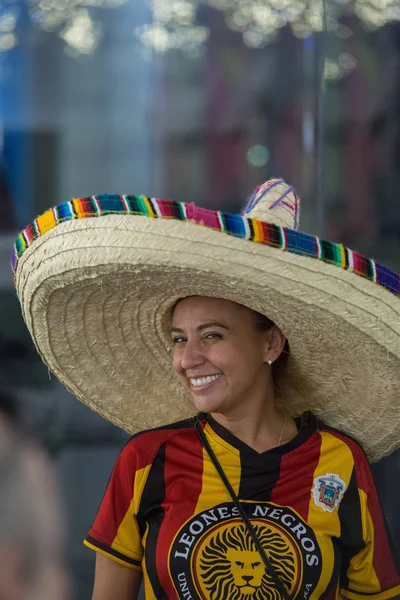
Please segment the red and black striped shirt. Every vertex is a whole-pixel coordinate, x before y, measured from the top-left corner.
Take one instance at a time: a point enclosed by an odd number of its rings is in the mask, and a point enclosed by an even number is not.
[[[353,600],[368,597],[377,600],[385,600],[400,597],[400,579],[394,564],[376,491],[367,459],[359,445],[349,437],[322,424],[310,414],[299,429],[298,435],[289,443],[260,454],[253,450],[208,416],[202,415],[201,422],[208,440],[251,521],[272,564],[293,598],[329,600],[344,597]],[[95,521],[85,541],[86,545],[127,566],[143,570],[146,599],[262,600],[280,598],[231,499],[201,443],[190,419],[168,426],[139,433],[128,442],[117,460]]]

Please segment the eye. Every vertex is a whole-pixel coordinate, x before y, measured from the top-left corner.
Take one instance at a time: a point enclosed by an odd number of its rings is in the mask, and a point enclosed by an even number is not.
[[[218,333],[208,333],[204,335],[205,339],[221,339],[222,337],[222,335]]]
[[[178,345],[184,343],[186,340],[186,338],[182,337],[174,337],[173,339],[172,337],[172,342],[174,345]]]
[[[244,563],[239,561],[235,561],[235,564],[240,567],[243,568],[244,564]]]
[[[252,563],[251,565],[253,569],[256,567],[260,566],[261,563],[259,562],[254,562],[256,563]]]

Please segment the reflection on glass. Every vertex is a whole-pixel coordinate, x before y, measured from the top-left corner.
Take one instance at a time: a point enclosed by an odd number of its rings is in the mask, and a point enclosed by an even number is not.
[[[87,432],[103,431],[100,422],[65,398],[48,375],[26,334],[12,286],[9,258],[15,232],[48,207],[79,196],[108,192],[140,194],[173,199],[228,211],[240,211],[252,189],[271,176],[282,177],[294,185],[302,197],[302,229],[343,243],[400,270],[400,213],[398,202],[400,179],[400,8],[398,0],[326,0],[326,32],[323,31],[324,7],[322,0],[11,0],[0,4],[0,356],[0,381],[19,388],[22,370],[32,410],[45,437],[57,438],[61,452],[69,445],[87,442]],[[81,561],[80,542],[83,531],[72,536],[78,541],[71,552],[77,584],[76,600],[90,597],[92,566]],[[395,496],[387,468],[387,513],[399,532],[395,507],[389,504]],[[84,482],[93,474],[77,449]],[[103,484],[98,485],[93,501],[98,502]],[[82,515],[71,514],[74,524]],[[97,464],[97,448],[92,463]]]

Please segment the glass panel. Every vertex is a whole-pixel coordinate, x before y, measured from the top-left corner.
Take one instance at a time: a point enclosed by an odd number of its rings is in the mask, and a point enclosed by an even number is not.
[[[0,381],[15,392],[40,435],[66,474],[82,447],[82,470],[90,443],[114,450],[127,436],[73,400],[49,374],[36,353],[23,322],[13,288],[9,259],[15,233],[47,208],[76,197],[108,192],[138,194],[174,199],[226,211],[240,211],[254,188],[272,176],[282,177],[295,186],[302,197],[301,229],[342,243],[400,270],[400,212],[397,199],[400,181],[400,7],[395,0],[92,0],[6,0],[0,7]],[[393,538],[400,541],[400,523],[395,501],[399,494],[400,453],[396,453],[374,467]],[[92,561],[82,568],[76,539],[70,541],[76,600],[87,597],[92,575]],[[106,475],[101,463],[95,473],[92,454],[87,473],[103,485]],[[67,514],[81,524],[81,497]]]

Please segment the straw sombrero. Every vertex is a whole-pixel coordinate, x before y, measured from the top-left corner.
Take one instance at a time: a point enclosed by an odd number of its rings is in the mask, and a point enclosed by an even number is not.
[[[106,195],[71,200],[41,215],[18,236],[12,265],[23,315],[40,356],[60,381],[85,404],[128,432],[159,426],[193,415],[194,406],[172,372],[169,326],[172,307],[178,298],[194,295],[214,296],[238,302],[270,317],[281,329],[291,343],[287,375],[279,400],[293,416],[310,409],[328,424],[352,435],[361,442],[371,460],[378,460],[400,446],[400,276],[343,246],[298,231],[300,200],[292,189],[281,180],[272,180],[257,189],[242,215],[206,210],[190,204],[132,196]]]

